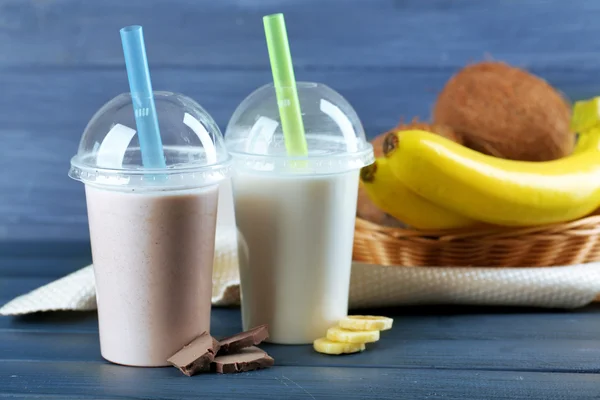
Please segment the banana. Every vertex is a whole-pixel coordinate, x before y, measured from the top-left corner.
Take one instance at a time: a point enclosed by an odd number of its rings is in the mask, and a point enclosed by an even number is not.
[[[596,97],[588,100],[575,102],[570,123],[570,130],[573,132],[577,132],[582,133],[598,125],[600,113],[600,97]]]
[[[337,326],[335,326],[328,329],[326,335],[327,339],[334,342],[349,343],[370,343],[378,341],[380,337],[380,333],[378,330],[362,331],[354,331],[343,329]]]
[[[577,154],[588,151],[595,150],[597,151],[600,150],[600,126],[595,126],[584,131],[580,133],[575,147],[572,154]]]
[[[370,331],[375,330],[379,331],[388,330],[392,328],[393,323],[393,319],[391,318],[379,316],[355,315],[353,316],[348,316],[340,320],[338,324],[341,328],[354,331]]]
[[[394,174],[413,191],[435,203],[474,219],[498,225],[513,226],[529,226],[563,222],[583,217],[597,208],[600,203],[600,154],[595,151],[585,151],[557,160],[542,162],[531,162],[507,160],[485,155],[428,132],[413,130],[387,136],[384,146],[384,151]]]
[[[594,149],[600,151],[600,96],[589,100],[575,102],[570,128],[572,132],[577,132],[579,136],[573,152],[575,154]]]
[[[364,351],[366,347],[364,343],[346,343],[336,342],[329,340],[325,338],[318,338],[313,343],[313,347],[315,351],[326,354],[335,355],[355,353]]]
[[[364,167],[360,174],[362,184],[373,203],[382,210],[397,219],[417,229],[448,229],[464,227],[474,225],[475,221],[452,211],[447,210],[410,191],[393,173],[386,158],[377,158],[374,164]]]

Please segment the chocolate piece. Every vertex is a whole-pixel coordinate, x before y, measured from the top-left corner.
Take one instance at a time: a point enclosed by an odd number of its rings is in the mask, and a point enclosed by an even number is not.
[[[187,376],[191,376],[199,372],[209,372],[211,363],[215,360],[215,356],[220,347],[218,341],[205,332],[199,336],[168,359],[167,361],[176,367]]]
[[[267,353],[256,347],[252,346],[240,350],[233,354],[221,355],[217,356],[211,366],[211,371],[223,374],[243,372],[266,368],[274,365],[274,359],[270,357]]]
[[[222,355],[234,353],[244,348],[257,345],[269,337],[267,325],[261,325],[252,329],[219,340],[220,348],[218,355]]]

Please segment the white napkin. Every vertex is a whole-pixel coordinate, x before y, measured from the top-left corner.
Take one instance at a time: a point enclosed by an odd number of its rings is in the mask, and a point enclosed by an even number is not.
[[[77,310],[84,311],[96,309],[95,283],[93,270],[91,266],[84,268],[64,277],[16,298],[4,305],[0,310],[0,315],[15,315],[46,311],[71,310]]]
[[[592,303],[600,291],[600,263],[594,263],[570,266],[522,268],[436,267],[408,267],[384,266],[354,263],[352,267],[350,298],[353,307],[360,308],[399,305],[428,304],[455,304],[544,307],[551,308],[576,308]]]

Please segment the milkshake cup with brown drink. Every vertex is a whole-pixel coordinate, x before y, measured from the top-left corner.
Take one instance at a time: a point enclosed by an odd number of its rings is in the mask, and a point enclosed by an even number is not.
[[[219,185],[229,176],[230,162],[219,129],[208,113],[192,100],[182,95],[168,92],[152,92],[148,79],[144,85],[132,81],[131,61],[127,57],[131,91],[113,98],[95,114],[85,129],[77,154],[72,159],[69,175],[85,184],[98,307],[101,352],[104,358],[115,363],[134,366],[166,366],[168,358],[203,332],[210,330],[212,278]],[[124,35],[134,32],[136,27],[132,27]]]

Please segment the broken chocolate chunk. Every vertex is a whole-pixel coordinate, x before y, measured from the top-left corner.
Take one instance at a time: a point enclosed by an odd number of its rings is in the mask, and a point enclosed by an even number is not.
[[[211,371],[223,374],[245,372],[270,367],[274,365],[274,359],[265,352],[258,348],[253,346],[251,347],[244,348],[233,354],[221,355],[217,356],[211,366]]]
[[[267,325],[261,325],[252,329],[219,340],[220,348],[218,355],[222,355],[234,353],[244,348],[257,345],[269,337]]]
[[[219,342],[206,332],[199,336],[168,359],[167,361],[176,367],[187,376],[191,376],[199,372],[206,372],[210,371],[211,362],[213,362],[220,347]]]

